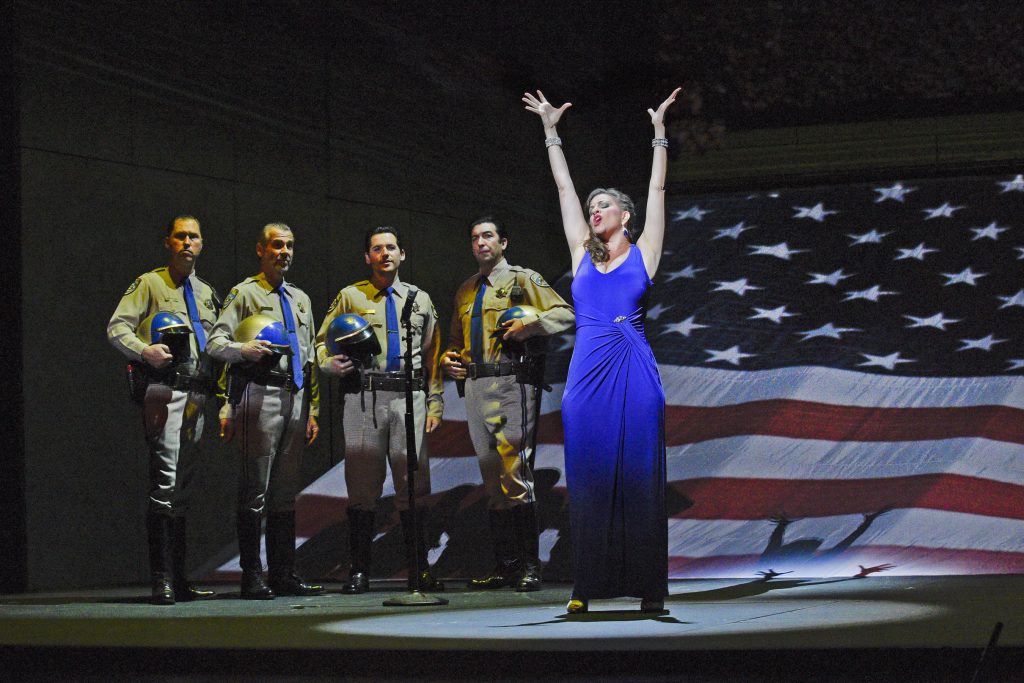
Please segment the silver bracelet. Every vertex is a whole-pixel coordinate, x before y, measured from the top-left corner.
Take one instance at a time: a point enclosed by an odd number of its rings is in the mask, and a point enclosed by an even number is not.
[[[651,143],[652,147],[663,147],[667,148],[669,142],[667,138],[653,138]]]
[[[551,137],[545,139],[545,147],[558,146],[562,146],[562,141],[560,137],[555,136]]]

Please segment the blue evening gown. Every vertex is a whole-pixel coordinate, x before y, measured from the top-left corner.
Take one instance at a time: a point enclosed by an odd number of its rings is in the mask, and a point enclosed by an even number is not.
[[[569,495],[574,567],[574,598],[586,599],[628,596],[659,600],[667,595],[667,523],[665,497],[664,393],[654,356],[643,332],[650,281],[639,248],[632,246],[624,262],[608,274],[598,271],[586,255],[571,283],[577,330],[562,406],[565,441],[565,466]]]

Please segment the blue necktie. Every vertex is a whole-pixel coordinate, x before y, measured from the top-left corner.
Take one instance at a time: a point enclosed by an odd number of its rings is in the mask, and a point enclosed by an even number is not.
[[[303,372],[302,363],[299,345],[295,328],[295,322],[290,305],[282,287],[278,287],[277,291],[280,299],[282,311],[288,333],[290,346],[292,353],[289,361],[292,371],[294,383],[297,389],[301,389],[303,385]]]
[[[486,279],[481,277],[477,293],[475,298],[471,316],[470,344],[471,358],[474,363],[483,363],[483,331],[482,316],[483,300],[487,285]]]
[[[386,307],[387,341],[387,358],[386,371],[396,371],[400,370],[400,359],[401,355],[399,327],[395,302],[393,296],[394,290],[393,286],[386,289],[387,294]]]
[[[189,316],[196,339],[198,351],[202,352],[205,350],[206,340],[205,331],[198,313],[192,286],[189,278],[186,278],[184,284],[184,296]]]

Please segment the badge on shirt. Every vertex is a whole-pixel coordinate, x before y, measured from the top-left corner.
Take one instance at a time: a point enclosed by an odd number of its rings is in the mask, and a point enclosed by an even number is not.
[[[233,288],[226,297],[223,304],[224,308],[226,308],[234,301],[238,294],[237,288]]]
[[[141,278],[136,278],[126,291],[123,296],[127,296],[131,294],[136,291],[139,286],[141,282]]]
[[[421,309],[420,308],[420,304],[416,301],[414,301],[412,307],[412,311],[415,313],[419,313]]]
[[[303,316],[306,312],[303,303],[300,301],[296,303],[296,307],[298,308],[299,312],[303,314]]]
[[[495,290],[495,294],[497,298],[504,298],[508,295],[508,291],[504,288],[499,288]]]
[[[531,281],[539,287],[550,288],[550,286],[542,277],[539,273],[534,273],[530,278]]]
[[[208,299],[203,302],[203,304],[208,310],[212,312],[216,312],[216,309],[212,299]]]

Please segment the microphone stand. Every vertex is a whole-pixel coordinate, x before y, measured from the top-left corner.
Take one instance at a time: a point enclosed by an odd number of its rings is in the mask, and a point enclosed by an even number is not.
[[[420,549],[423,542],[416,522],[415,483],[415,473],[418,468],[418,457],[416,447],[416,431],[414,415],[412,346],[413,340],[411,320],[412,298],[410,298],[402,313],[402,322],[406,333],[406,351],[404,361],[404,382],[406,409],[405,416],[405,425],[407,448],[407,480],[408,512],[413,535],[413,551],[408,561],[408,574],[412,579],[412,585],[407,594],[383,601],[383,606],[416,606],[447,605],[448,600],[420,592],[418,587],[421,570],[419,566]],[[410,292],[410,297],[414,297],[414,293]]]

